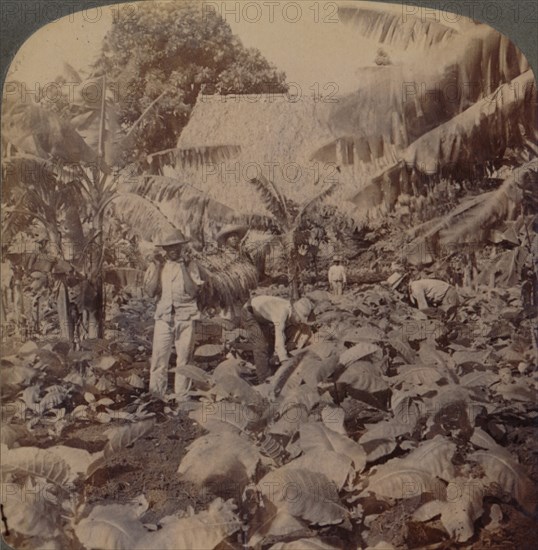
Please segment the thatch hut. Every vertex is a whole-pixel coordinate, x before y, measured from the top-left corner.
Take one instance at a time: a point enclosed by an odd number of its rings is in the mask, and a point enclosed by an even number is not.
[[[334,103],[312,96],[295,96],[284,94],[231,95],[200,95],[189,120],[178,141],[178,148],[236,147],[228,157],[219,162],[202,164],[194,168],[181,170],[181,179],[188,181],[214,198],[242,212],[259,212],[261,207],[259,197],[246,183],[248,179],[262,174],[277,183],[289,197],[300,202],[315,194],[330,183],[338,181],[348,185],[353,182],[346,169],[351,162],[345,156],[345,149],[339,150],[336,164],[334,151],[329,151],[325,159],[322,154],[313,159],[313,153],[327,146],[337,148],[329,120]]]

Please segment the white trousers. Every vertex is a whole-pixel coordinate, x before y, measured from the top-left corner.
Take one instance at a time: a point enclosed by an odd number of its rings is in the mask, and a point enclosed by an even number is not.
[[[154,329],[153,344],[150,372],[149,391],[154,394],[161,397],[165,395],[168,384],[168,366],[173,344],[175,347],[177,357],[176,368],[184,366],[188,363],[192,352],[194,321],[199,315],[192,315],[191,320],[175,321],[173,326],[164,320],[156,320]],[[189,379],[175,371],[174,394],[181,394],[188,391]]]
[[[341,281],[334,281],[330,283],[331,291],[333,295],[339,296],[343,295],[343,282]]]

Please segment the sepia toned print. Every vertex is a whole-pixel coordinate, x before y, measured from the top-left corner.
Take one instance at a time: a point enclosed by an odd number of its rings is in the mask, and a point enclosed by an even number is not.
[[[13,549],[134,550],[225,549],[286,550],[531,548],[537,536],[538,395],[538,107],[535,76],[522,50],[492,26],[504,6],[493,2],[434,8],[371,2],[151,1],[75,10],[38,31],[21,47],[8,72],[2,94],[1,419],[1,543]],[[531,4],[521,3],[516,16],[533,18]],[[22,8],[9,4],[15,18]]]

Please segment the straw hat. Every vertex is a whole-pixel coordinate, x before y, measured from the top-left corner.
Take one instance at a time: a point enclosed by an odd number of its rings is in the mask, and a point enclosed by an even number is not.
[[[189,239],[184,236],[182,232],[177,229],[175,229],[164,236],[164,237],[161,241],[157,243],[157,246],[164,247],[174,246],[176,245],[189,243]]]
[[[226,238],[233,234],[237,234],[240,240],[244,237],[248,230],[248,227],[243,225],[234,225],[230,224],[223,227],[216,237],[217,243],[221,244]]]

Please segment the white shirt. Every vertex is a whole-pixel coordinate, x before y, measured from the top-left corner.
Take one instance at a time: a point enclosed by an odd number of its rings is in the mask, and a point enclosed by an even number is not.
[[[166,261],[162,269],[161,276],[162,293],[159,301],[156,306],[155,319],[164,320],[170,322],[172,319],[172,306],[174,307],[176,320],[188,320],[198,311],[195,299],[185,292],[185,286],[181,262],[176,262]],[[195,284],[201,285],[202,282],[195,270],[189,269],[189,273]],[[155,264],[151,264],[147,271],[152,268],[156,269]]]
[[[427,308],[429,304],[437,305],[441,304],[448,290],[451,286],[450,284],[444,281],[435,279],[420,279],[409,284],[411,300],[417,303],[419,309],[423,309]]]
[[[331,265],[328,271],[328,277],[329,283],[340,282],[347,283],[346,278],[345,267],[342,265]]]
[[[275,329],[275,350],[281,362],[285,360],[289,357],[285,346],[286,339],[285,332],[288,321],[292,315],[293,311],[292,305],[289,301],[279,297],[263,295],[252,298],[250,302],[255,316],[272,323]]]

